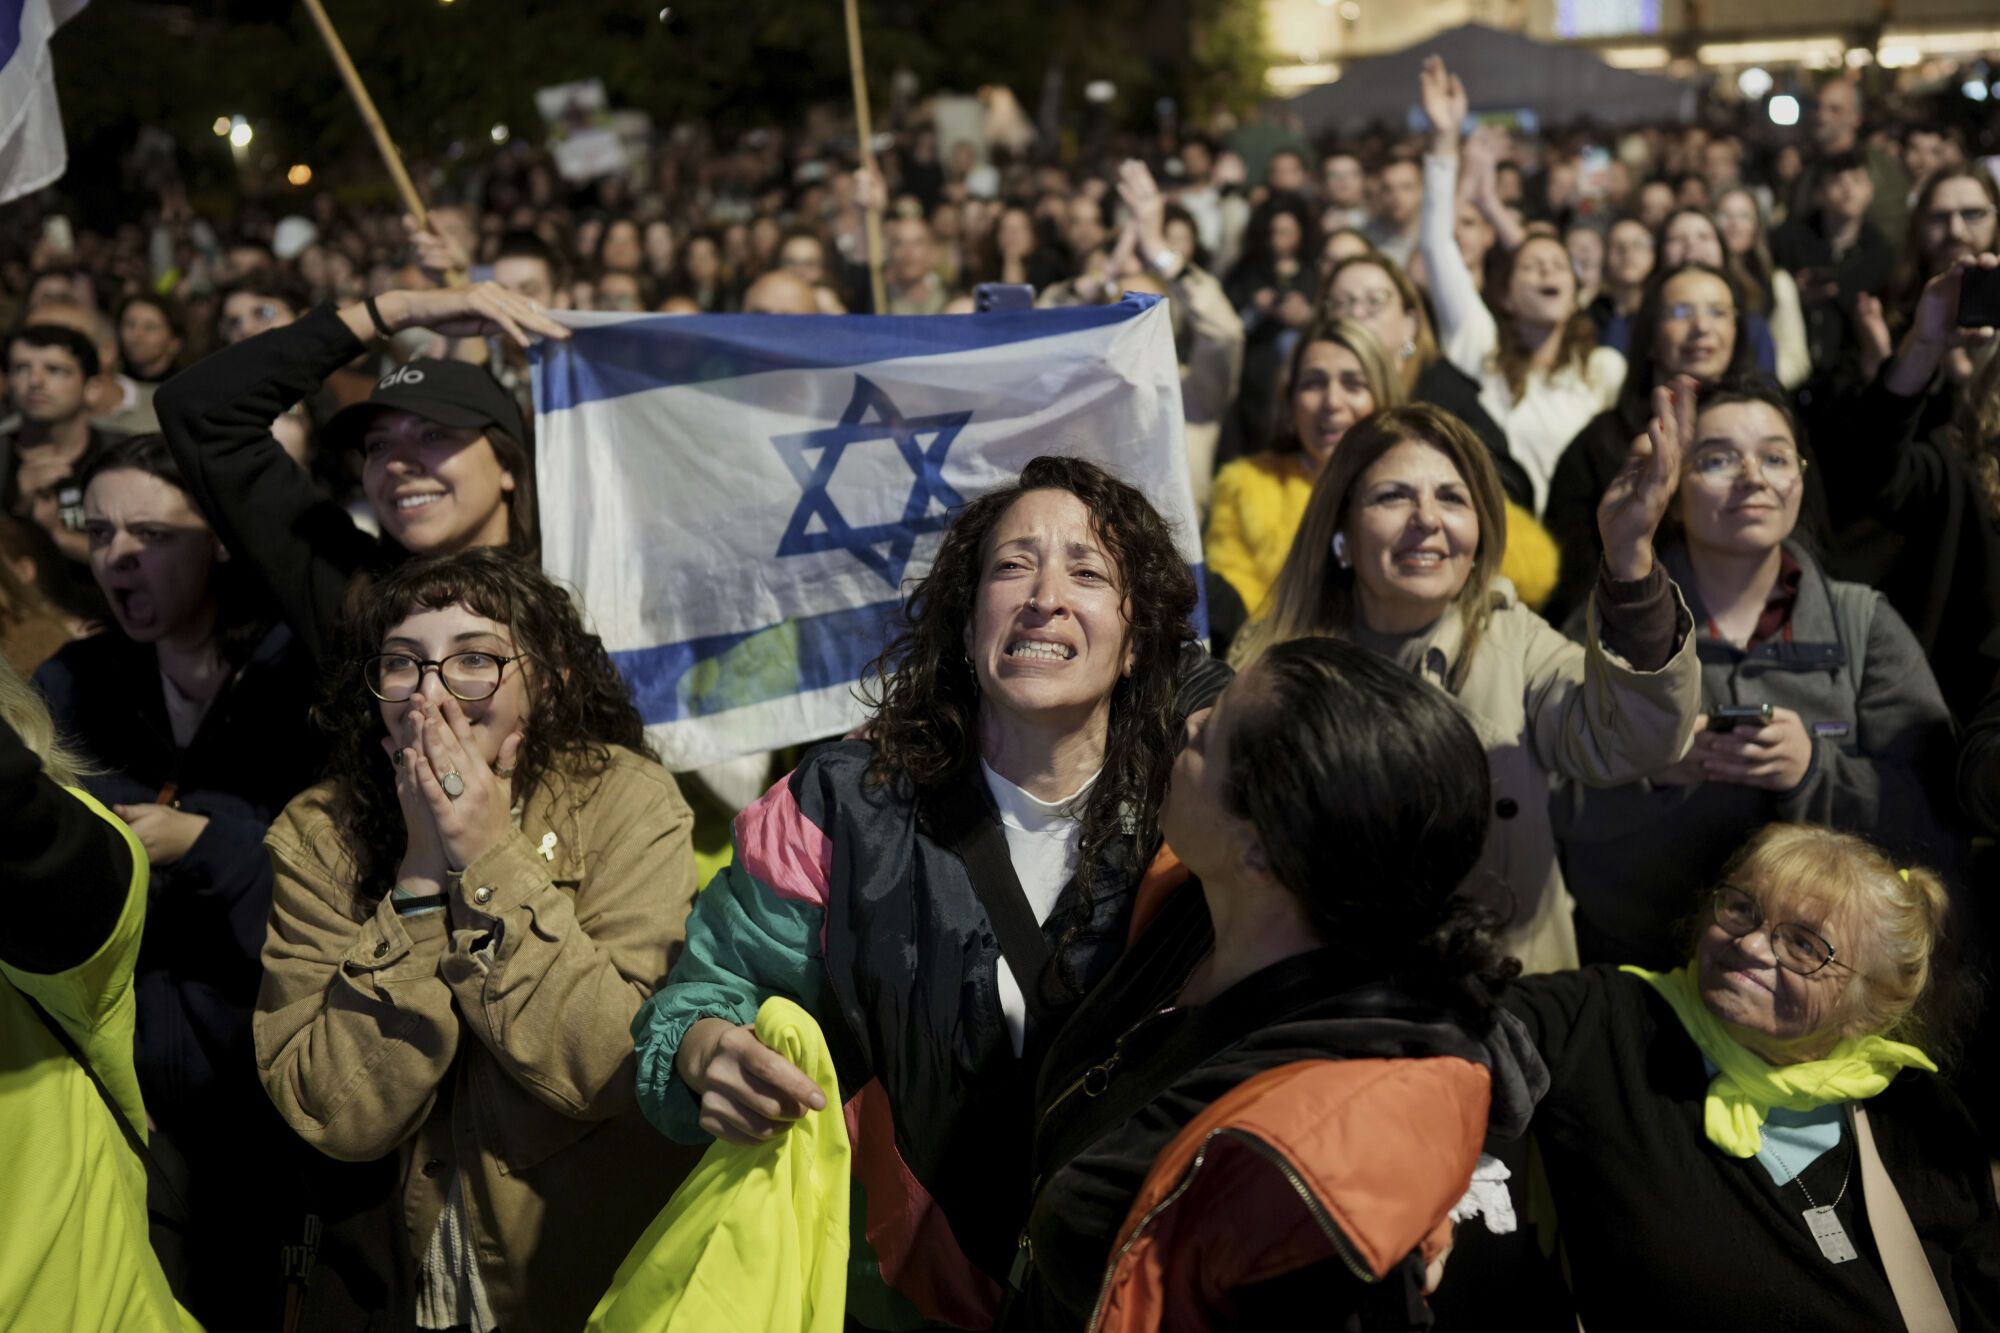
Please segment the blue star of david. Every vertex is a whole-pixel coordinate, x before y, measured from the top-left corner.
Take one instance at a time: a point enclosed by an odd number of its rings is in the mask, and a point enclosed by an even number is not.
[[[857,374],[853,396],[837,424],[813,431],[775,437],[771,439],[802,488],[802,497],[788,524],[776,553],[779,557],[845,550],[897,589],[919,536],[946,528],[952,510],[964,504],[964,499],[942,479],[942,467],[951,446],[973,413],[967,410],[906,419],[879,386]],[[855,526],[840,513],[827,488],[847,446],[881,440],[892,440],[915,477],[900,520]],[[807,531],[815,515],[822,522],[822,531]],[[817,464],[807,462],[807,450],[820,450]],[[932,512],[931,499],[939,501],[944,512]],[[928,433],[928,448],[920,441]]]

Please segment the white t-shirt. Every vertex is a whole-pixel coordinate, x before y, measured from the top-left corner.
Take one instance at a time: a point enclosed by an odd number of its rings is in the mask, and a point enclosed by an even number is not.
[[[982,760],[981,769],[998,810],[1012,866],[1038,924],[1046,921],[1062,891],[1075,872],[1083,832],[1080,816],[1084,798],[1097,778],[1096,772],[1075,792],[1056,802],[1044,802],[1003,778]],[[1018,1057],[1024,1049],[1026,999],[1004,956],[997,967],[998,992],[1013,1049]]]

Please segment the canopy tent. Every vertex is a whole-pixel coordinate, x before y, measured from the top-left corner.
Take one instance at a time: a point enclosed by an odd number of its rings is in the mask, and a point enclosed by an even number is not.
[[[1298,116],[1307,135],[1356,129],[1377,120],[1403,125],[1420,103],[1418,77],[1424,58],[1437,53],[1465,81],[1474,114],[1528,110],[1543,121],[1566,121],[1587,117],[1610,126],[1693,118],[1697,89],[1682,81],[1611,67],[1589,48],[1543,42],[1473,23],[1444,32],[1402,51],[1351,62],[1337,81],[1299,94],[1281,105]]]

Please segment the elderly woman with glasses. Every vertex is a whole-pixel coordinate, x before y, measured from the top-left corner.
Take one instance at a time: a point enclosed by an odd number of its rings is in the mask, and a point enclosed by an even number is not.
[[[276,884],[255,1023],[256,1057],[267,1093],[296,1133],[331,1157],[360,1162],[395,1156],[402,1190],[380,1243],[396,1247],[383,1315],[393,1328],[580,1328],[626,1253],[693,1161],[650,1129],[637,1104],[630,1024],[679,953],[695,885],[690,810],[645,743],[641,721],[604,650],[565,593],[534,566],[493,548],[407,562],[366,591],[322,713],[333,748],[331,776],[286,806],[267,838]]]
[[[1610,788],[1568,787],[1554,801],[1555,829],[1577,901],[1577,936],[1583,960],[1671,965],[1678,953],[1676,926],[1695,890],[1711,881],[1741,840],[1770,820],[1805,821],[1868,834],[1902,855],[1950,866],[1959,848],[1944,820],[1953,753],[1950,715],[1915,636],[1879,593],[1866,586],[1830,579],[1796,537],[1807,469],[1798,428],[1783,396],[1765,381],[1725,380],[1704,390],[1669,521],[1678,534],[1663,540],[1659,556],[1687,598],[1696,626],[1702,705],[1692,749],[1684,759],[1644,780]]]
[[[1580,1325],[1593,1329],[1991,1329],[2000,1321],[2000,1225],[1988,1161],[1964,1109],[1936,1073],[1942,1011],[1956,979],[1941,946],[1952,926],[1942,883],[1850,834],[1789,822],[1764,827],[1724,866],[1668,972],[1604,966],[1514,981],[1501,1002],[1528,1027],[1551,1072],[1533,1124]]]

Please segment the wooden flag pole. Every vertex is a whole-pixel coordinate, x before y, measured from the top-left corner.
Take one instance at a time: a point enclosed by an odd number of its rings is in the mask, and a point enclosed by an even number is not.
[[[858,0],[844,0],[846,26],[856,118],[860,163],[864,171],[880,179],[872,143],[872,131],[858,12]],[[884,248],[882,230],[882,200],[870,204],[865,211],[865,236],[873,310],[878,314],[888,314],[884,274]],[[316,6],[319,0],[306,0]]]
[[[420,229],[428,228],[427,211],[389,135],[377,109],[320,0],[303,1],[332,57],[351,96],[357,105],[402,199],[404,207],[416,220]]]
[[[357,106],[399,194],[404,208],[414,219],[419,230],[429,230],[428,212],[395,146],[377,109],[320,0],[303,1],[333,59],[350,94]],[[453,288],[467,286],[468,278],[465,272],[455,269],[444,275],[446,285]]]

